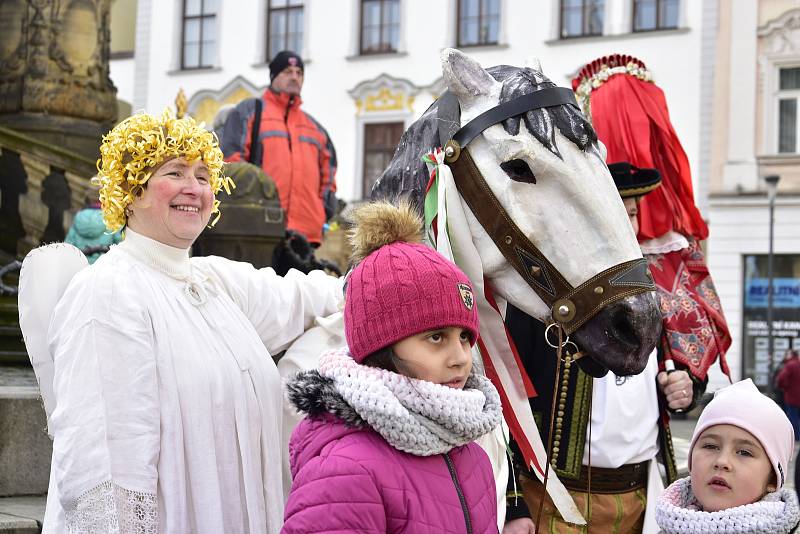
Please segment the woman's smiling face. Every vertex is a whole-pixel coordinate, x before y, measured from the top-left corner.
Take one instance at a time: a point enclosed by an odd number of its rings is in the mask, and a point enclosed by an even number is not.
[[[166,160],[154,171],[140,197],[136,198],[130,206],[131,214],[128,218],[128,225],[133,231],[160,242],[178,248],[189,248],[207,225],[209,221],[215,198],[211,190],[209,170],[201,159],[190,163],[181,157]]]
[[[708,427],[696,441],[691,452],[691,479],[692,491],[704,510],[708,512],[718,511],[759,501],[767,493],[775,490],[773,468],[768,456],[757,438],[742,428],[732,425],[722,424]]]

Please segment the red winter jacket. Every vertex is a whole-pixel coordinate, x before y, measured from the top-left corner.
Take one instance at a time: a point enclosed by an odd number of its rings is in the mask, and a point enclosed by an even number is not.
[[[796,407],[800,407],[800,358],[794,357],[786,362],[777,377],[777,385],[783,391],[785,403]]]
[[[336,158],[334,147],[327,133],[321,125],[301,109],[302,101],[299,96],[292,96],[267,89],[261,98],[262,108],[259,132],[260,145],[254,159],[250,159],[252,130],[256,107],[256,99],[248,99],[239,103],[227,117],[222,134],[221,146],[226,161],[253,161],[260,164],[263,169],[277,184],[281,205],[286,212],[287,228],[301,232],[311,243],[321,243],[323,223],[333,214],[336,186],[335,182]]]

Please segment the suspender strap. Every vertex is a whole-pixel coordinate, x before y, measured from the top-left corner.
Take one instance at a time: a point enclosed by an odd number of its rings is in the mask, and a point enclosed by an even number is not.
[[[260,167],[262,163],[262,152],[259,140],[263,102],[260,96],[255,99],[255,111],[253,123],[251,130],[250,148],[248,160],[251,163]]]

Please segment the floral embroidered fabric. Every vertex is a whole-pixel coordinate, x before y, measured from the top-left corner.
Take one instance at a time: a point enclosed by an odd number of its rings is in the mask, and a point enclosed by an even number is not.
[[[661,338],[665,350],[673,360],[687,367],[695,377],[705,380],[709,367],[718,359],[724,373],[729,374],[725,354],[731,343],[731,338],[718,296],[698,242],[691,238],[689,247],[665,254],[645,255],[657,288],[657,295],[663,319],[664,333]]]
[[[156,534],[158,530],[158,513],[157,496],[153,494],[128,490],[117,485],[110,480],[87,491],[76,500],[73,506],[64,511],[69,534]]]

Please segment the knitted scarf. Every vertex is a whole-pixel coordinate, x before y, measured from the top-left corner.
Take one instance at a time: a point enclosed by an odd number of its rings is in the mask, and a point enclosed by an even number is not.
[[[800,510],[794,490],[785,489],[767,494],[761,501],[716,512],[704,512],[692,491],[690,477],[678,480],[668,487],[661,496],[656,506],[656,521],[664,534],[675,534],[712,533],[721,534],[784,534],[792,532],[800,520]]]
[[[319,360],[318,370],[301,373],[288,384],[289,399],[299,410],[313,416],[325,412],[333,413],[351,426],[367,425],[377,432],[396,449],[419,456],[428,456],[445,453],[456,447],[470,443],[495,428],[501,422],[501,407],[499,395],[487,377],[472,374],[463,389],[456,389],[426,381],[411,378],[385,370],[358,364],[350,356],[346,348],[325,353]]]

